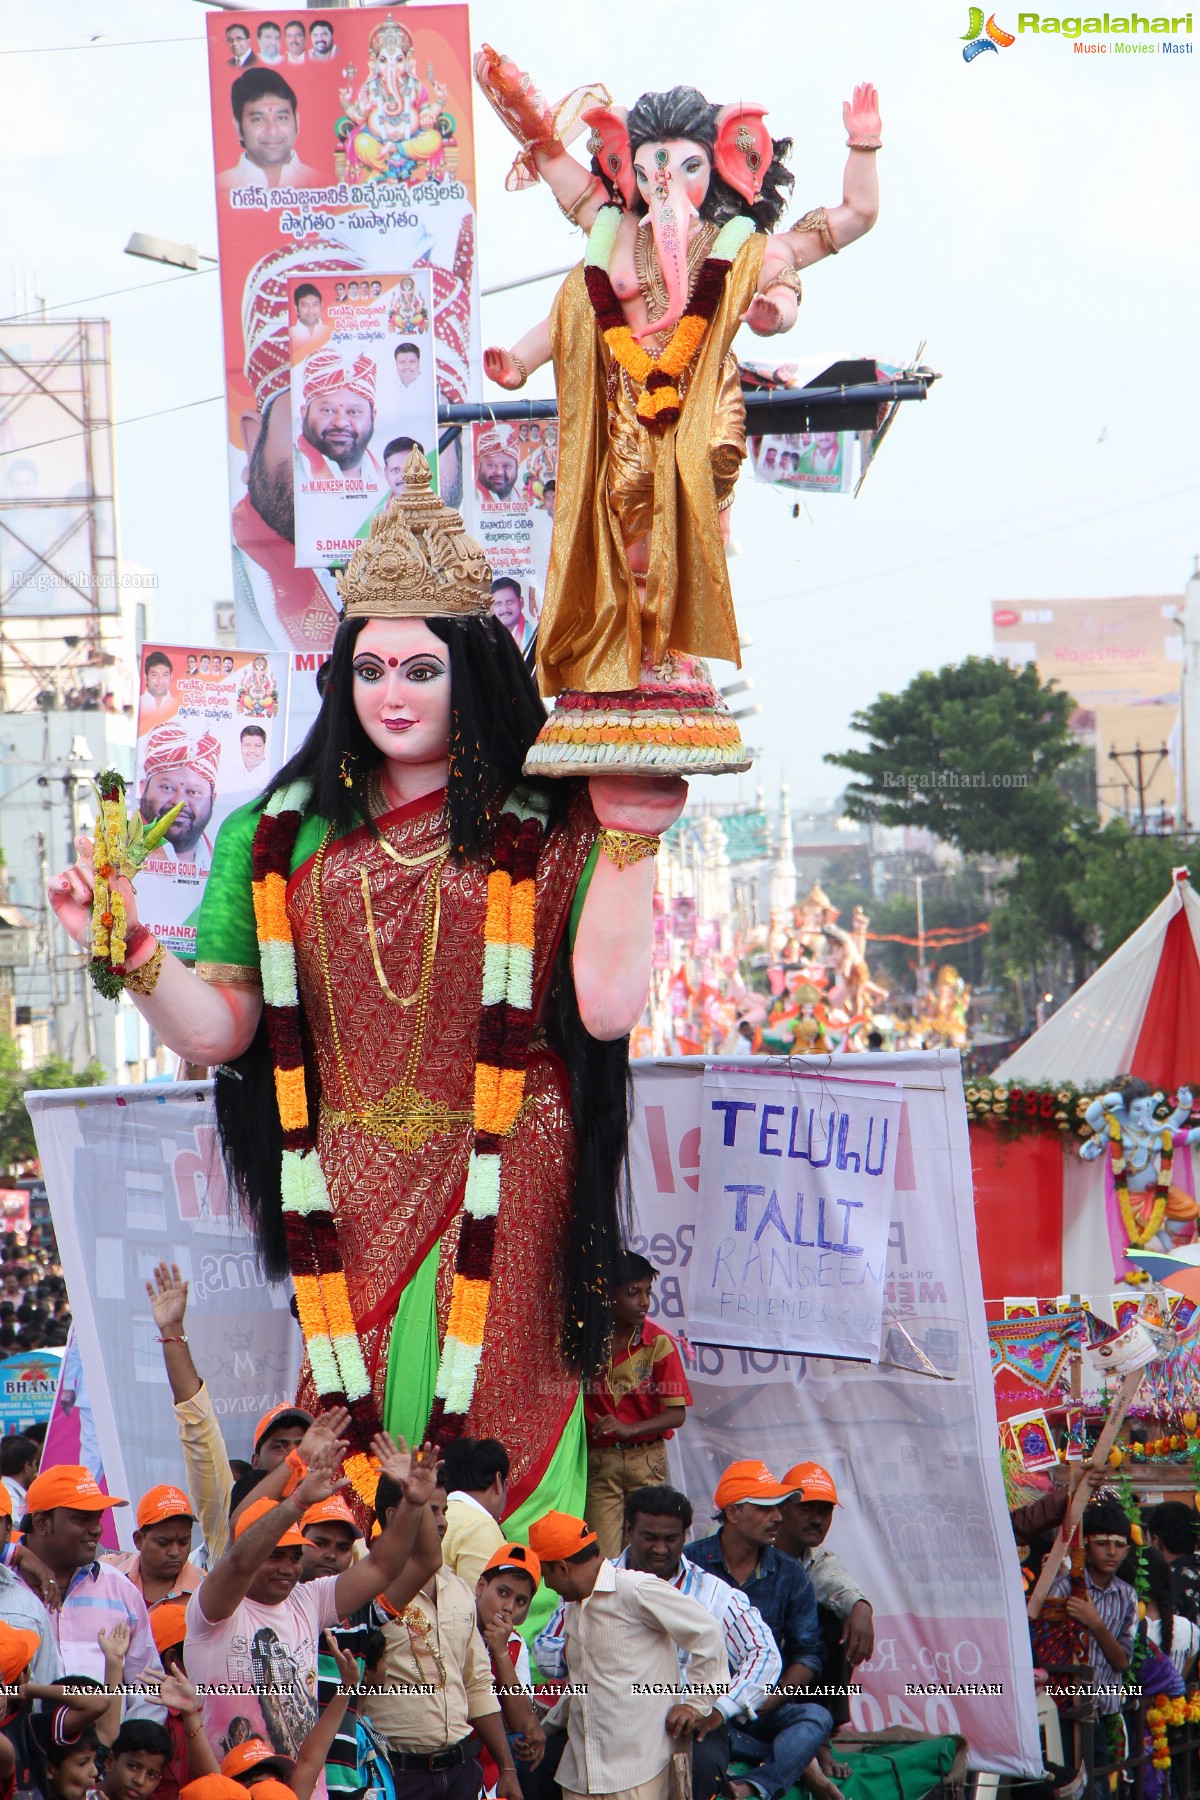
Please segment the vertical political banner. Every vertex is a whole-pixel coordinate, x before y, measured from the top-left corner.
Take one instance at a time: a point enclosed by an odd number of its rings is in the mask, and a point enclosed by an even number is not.
[[[377,513],[402,485],[403,465],[414,446],[424,451],[436,479],[438,426],[430,271],[421,268],[397,274],[365,275],[358,280],[293,279],[288,286],[297,323],[290,329],[295,551],[298,566],[330,567],[346,563]]]
[[[337,622],[337,594],[329,570],[297,563],[293,473],[300,448],[288,396],[297,326],[317,354],[324,327],[302,285],[383,284],[385,271],[428,271],[437,391],[447,400],[464,401],[477,392],[480,378],[473,127],[468,9],[457,5],[404,7],[400,18],[374,7],[336,10],[330,19],[257,12],[208,15],[208,36],[226,373],[231,529],[239,643],[304,653],[329,649]],[[442,492],[457,503],[460,479],[456,434],[443,447]]]
[[[159,1262],[176,1263],[190,1284],[187,1330],[192,1356],[208,1390],[230,1456],[249,1458],[255,1421],[273,1405],[294,1397],[303,1341],[289,1309],[288,1289],[265,1282],[246,1224],[228,1194],[213,1115],[211,1084],[187,1084],[31,1094],[30,1109],[72,1308],[77,1347],[91,1406],[91,1426],[79,1421],[83,1459],[98,1454],[110,1492],[133,1497],[164,1481],[186,1486],[169,1390],[146,1286]],[[131,1548],[132,1509],[121,1509],[113,1519],[123,1548]],[[79,1388],[70,1389],[64,1369],[63,1389],[76,1397],[65,1418],[76,1413]],[[95,1452],[87,1449],[83,1431],[94,1432]]]
[[[751,1073],[717,1066],[705,1073],[702,1104],[700,1205],[695,1242],[691,1319],[706,1338],[721,1344],[876,1360],[882,1328],[884,1278],[901,1110],[900,1096],[890,1086],[822,1071],[820,1075],[758,1068]]]
[[[514,426],[479,424],[472,426],[474,482],[465,510],[473,534],[484,548],[493,574],[493,614],[512,634],[521,649],[527,649],[536,630],[543,602],[555,510],[558,432],[557,421],[526,421]]]
[[[163,842],[143,864],[136,883],[139,916],[168,948],[186,957],[195,954],[195,920],[210,866],[217,830],[227,815],[260,792],[285,759],[288,659],[284,654],[191,646],[147,644],[142,648],[134,791],[139,812],[148,825],[179,803],[181,810]]]

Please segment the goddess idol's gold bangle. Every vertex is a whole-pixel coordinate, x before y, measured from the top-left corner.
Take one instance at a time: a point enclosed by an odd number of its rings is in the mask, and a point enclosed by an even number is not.
[[[164,947],[158,942],[151,956],[135,970],[126,972],[123,976],[123,985],[127,991],[146,996],[152,994],[158,982],[164,958]]]
[[[641,834],[615,829],[605,829],[600,833],[599,842],[602,851],[618,869],[623,869],[648,857],[657,856],[661,841],[659,836]]]

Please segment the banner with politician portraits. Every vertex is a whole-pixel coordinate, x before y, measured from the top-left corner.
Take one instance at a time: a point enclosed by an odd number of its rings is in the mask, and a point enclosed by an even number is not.
[[[358,279],[294,278],[289,282],[290,305],[297,322],[290,328],[295,550],[297,565],[328,568],[345,564],[379,510],[402,485],[404,463],[414,447],[422,449],[437,480],[437,395],[430,272],[427,267],[398,273],[365,275]]]
[[[325,300],[317,317],[306,283],[325,293],[330,283],[371,291],[387,270],[425,271],[430,296],[432,356],[437,393],[448,402],[478,398],[481,378],[475,219],[474,138],[468,8],[452,5],[334,9],[326,15],[215,11],[207,17],[226,379],[231,533],[238,640],[245,648],[279,649],[304,657],[329,650],[339,617],[333,575],[297,554],[294,477],[304,452],[288,396],[295,353],[328,350],[335,327]],[[461,502],[459,433],[453,429],[441,444],[440,491],[453,505]],[[374,455],[387,441],[382,423],[371,430]]]
[[[223,648],[146,644],[141,652],[134,784],[130,799],[148,825],[179,803],[181,810],[161,846],[143,863],[136,884],[138,914],[167,948],[187,958],[195,954],[196,918],[206,882],[218,829],[228,814],[260,793],[285,760],[288,658],[285,654]]]
[[[470,496],[463,503],[470,529],[484,549],[493,573],[493,614],[508,628],[523,651],[528,648],[536,631],[544,597],[556,498],[558,423],[555,419],[514,424],[479,423],[472,426],[473,480]]]

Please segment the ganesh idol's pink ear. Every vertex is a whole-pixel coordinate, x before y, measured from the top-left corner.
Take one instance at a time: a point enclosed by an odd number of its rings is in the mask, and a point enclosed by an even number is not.
[[[592,133],[588,146],[605,176],[617,189],[627,205],[631,205],[636,191],[627,125],[628,113],[624,107],[591,107],[582,114],[584,122],[591,127]]]
[[[717,171],[730,186],[751,204],[757,201],[773,156],[772,138],[764,123],[766,109],[759,105],[737,102],[722,108],[717,117],[714,161]]]

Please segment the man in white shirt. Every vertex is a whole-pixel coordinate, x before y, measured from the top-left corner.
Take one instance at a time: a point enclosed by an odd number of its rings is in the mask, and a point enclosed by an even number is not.
[[[235,78],[230,90],[230,101],[243,154],[233,169],[220,173],[217,185],[222,192],[253,187],[266,188],[315,186],[319,183],[319,174],[301,163],[296,147],[299,127],[296,92],[275,69],[254,66]]]
[[[715,1699],[709,1717],[707,1734],[692,1744],[692,1792],[695,1800],[711,1800],[721,1787],[732,1755],[728,1726],[732,1720],[755,1718],[782,1671],[782,1659],[769,1626],[744,1593],[697,1567],[682,1554],[693,1515],[688,1497],[668,1486],[652,1486],[633,1490],[625,1499],[626,1548],[613,1566],[656,1576],[706,1608],[722,1628],[731,1676],[728,1694]],[[549,1681],[565,1676],[563,1608],[562,1603],[535,1642],[538,1665]],[[556,1741],[547,1743],[546,1762],[556,1767],[564,1745],[560,1734],[554,1734]],[[680,1652],[681,1676],[686,1679],[688,1656]]]
[[[610,1796],[624,1800],[668,1800],[672,1755],[709,1731],[714,1703],[729,1692],[729,1668],[721,1627],[704,1607],[652,1575],[619,1568],[600,1554],[596,1535],[581,1518],[553,1511],[529,1527],[529,1546],[540,1559],[543,1580],[564,1599],[563,1654],[570,1685],[546,1721],[549,1728],[566,1726],[567,1742],[557,1774],[564,1796]],[[687,1681],[680,1680],[679,1651],[689,1653]],[[664,1696],[677,1695],[675,1703],[664,1707]]]

